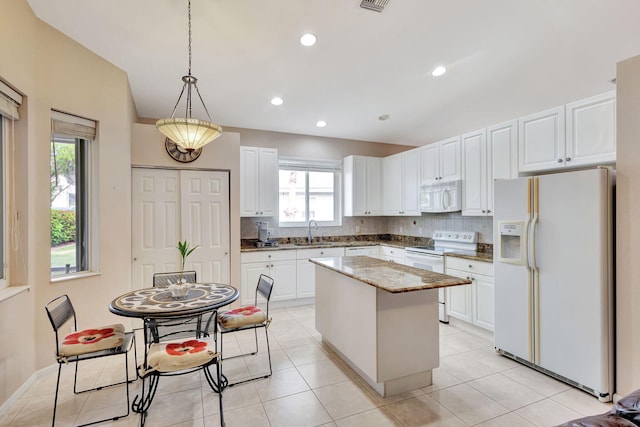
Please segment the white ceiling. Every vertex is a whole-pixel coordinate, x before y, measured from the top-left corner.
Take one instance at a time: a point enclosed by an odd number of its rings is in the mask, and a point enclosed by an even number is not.
[[[640,54],[640,0],[391,0],[382,14],[361,8],[358,0],[192,0],[193,53],[192,74],[199,78],[199,88],[213,121],[228,126],[411,145],[420,145],[611,90],[617,61]],[[145,119],[170,116],[182,86],[181,77],[187,73],[187,0],[27,0],[38,17],[127,72],[138,114]],[[305,31],[317,34],[319,43],[309,49],[301,46],[297,40]],[[449,71],[441,78],[431,77],[432,68],[443,63]],[[274,95],[284,98],[284,105],[275,108],[268,102]],[[320,130],[314,124],[321,119],[329,124]],[[377,119],[383,113],[391,116],[386,122]]]

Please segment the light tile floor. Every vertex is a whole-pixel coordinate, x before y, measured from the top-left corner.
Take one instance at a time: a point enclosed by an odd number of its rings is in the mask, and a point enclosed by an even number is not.
[[[440,325],[441,366],[433,372],[433,385],[400,396],[381,398],[329,349],[322,345],[320,336],[314,327],[314,306],[300,306],[273,310],[273,321],[269,329],[274,371],[272,377],[230,387],[223,392],[226,426],[278,427],[327,426],[351,427],[412,426],[552,426],[574,418],[605,412],[611,407],[585,393],[496,354],[489,340],[450,325]],[[161,380],[157,395],[149,411],[147,426],[220,426],[217,397],[208,387],[200,373]],[[77,396],[71,392],[73,368],[63,367],[62,389],[56,425],[63,426],[75,425],[124,408],[124,388],[113,388]],[[0,420],[0,426],[50,426],[56,372],[37,380]],[[263,372],[267,366],[266,354],[224,361],[224,372],[232,381]],[[83,374],[83,386],[107,381],[123,370],[119,361],[93,363]],[[253,343],[253,334],[225,336],[225,353],[247,351]],[[132,414],[126,418],[102,425],[134,426],[139,424],[139,415]],[[133,384],[132,396],[139,390],[139,381]]]

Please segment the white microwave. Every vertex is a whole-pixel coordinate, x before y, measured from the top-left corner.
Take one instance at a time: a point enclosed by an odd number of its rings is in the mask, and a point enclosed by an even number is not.
[[[420,186],[420,202],[421,212],[434,213],[462,211],[461,180],[453,180],[455,181],[439,182]]]

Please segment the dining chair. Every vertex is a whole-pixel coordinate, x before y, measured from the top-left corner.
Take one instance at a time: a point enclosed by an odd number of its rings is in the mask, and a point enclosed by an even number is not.
[[[183,375],[202,370],[210,388],[218,395],[220,426],[225,427],[223,411],[222,392],[224,385],[220,364],[220,354],[216,350],[215,340],[207,330],[203,330],[201,325],[192,322],[193,316],[165,318],[160,321],[152,319],[145,319],[144,333],[145,337],[145,354],[144,363],[138,367],[138,376],[142,379],[141,394],[134,398],[132,408],[141,414],[141,427],[145,424],[149,408],[158,388],[160,377]],[[216,365],[215,377],[210,369],[212,365]]]
[[[209,318],[205,319],[201,314],[183,318],[182,321],[186,324],[196,325],[192,327],[185,327],[173,321],[168,321],[173,324],[171,327],[176,335],[172,338],[186,337],[190,336],[191,330],[195,328],[197,332],[197,337],[208,336],[209,325],[212,321],[213,313],[209,313]],[[183,272],[173,272],[155,273],[153,276],[153,287],[167,287],[178,282],[181,277],[185,279],[187,283],[197,283],[197,275],[196,271],[185,271]],[[166,320],[154,320],[160,323],[166,323]]]
[[[175,284],[180,280],[181,276],[185,279],[187,283],[196,283],[197,280],[196,271],[185,271],[181,273],[179,272],[175,272],[155,273],[153,276],[153,287],[167,287],[171,284]]]
[[[58,397],[60,385],[60,378],[62,366],[71,363],[75,363],[75,370],[73,388],[74,394],[78,394],[119,385],[126,384],[126,413],[84,424],[83,426],[91,425],[111,420],[117,420],[129,415],[129,383],[136,379],[129,380],[128,357],[129,352],[133,347],[135,359],[135,338],[133,332],[125,332],[123,324],[116,324],[78,330],[75,310],[67,294],[55,298],[44,306],[55,334],[56,351],[55,352],[58,369],[53,411],[52,427],[55,423]],[[103,386],[78,391],[77,383],[79,362],[116,355],[122,355],[125,360],[125,380]],[[73,328],[69,334],[63,331],[69,331],[68,324]]]
[[[231,310],[219,313],[217,317],[218,330],[220,333],[220,351],[223,360],[252,355],[256,355],[259,350],[257,329],[264,328],[265,333],[269,368],[269,373],[265,375],[261,375],[228,384],[230,386],[262,378],[267,378],[272,375],[272,369],[268,330],[271,320],[269,316],[269,303],[273,288],[274,279],[261,273],[256,287],[255,296],[253,305],[247,305]],[[225,357],[223,351],[223,337],[227,334],[254,329],[255,345],[255,351],[231,356]],[[260,303],[264,304],[265,309],[259,308]]]

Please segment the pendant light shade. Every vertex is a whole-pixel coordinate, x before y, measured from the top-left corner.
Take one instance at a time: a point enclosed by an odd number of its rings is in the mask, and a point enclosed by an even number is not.
[[[218,125],[214,123],[191,118],[169,118],[165,119],[161,119],[156,122],[156,126],[159,131],[187,151],[192,151],[200,148],[219,137],[222,133],[222,128]]]
[[[170,118],[161,119],[156,122],[157,129],[163,134],[185,150],[190,152],[200,148],[219,137],[222,133],[222,127],[212,122],[211,118],[197,87],[197,78],[191,75],[191,1],[188,1],[188,33],[189,37],[188,46],[189,59],[188,66],[188,75],[181,77],[184,83],[177,102]],[[195,91],[209,119],[209,121],[192,118],[192,91]],[[184,93],[186,92],[186,102],[185,117],[174,117]]]

